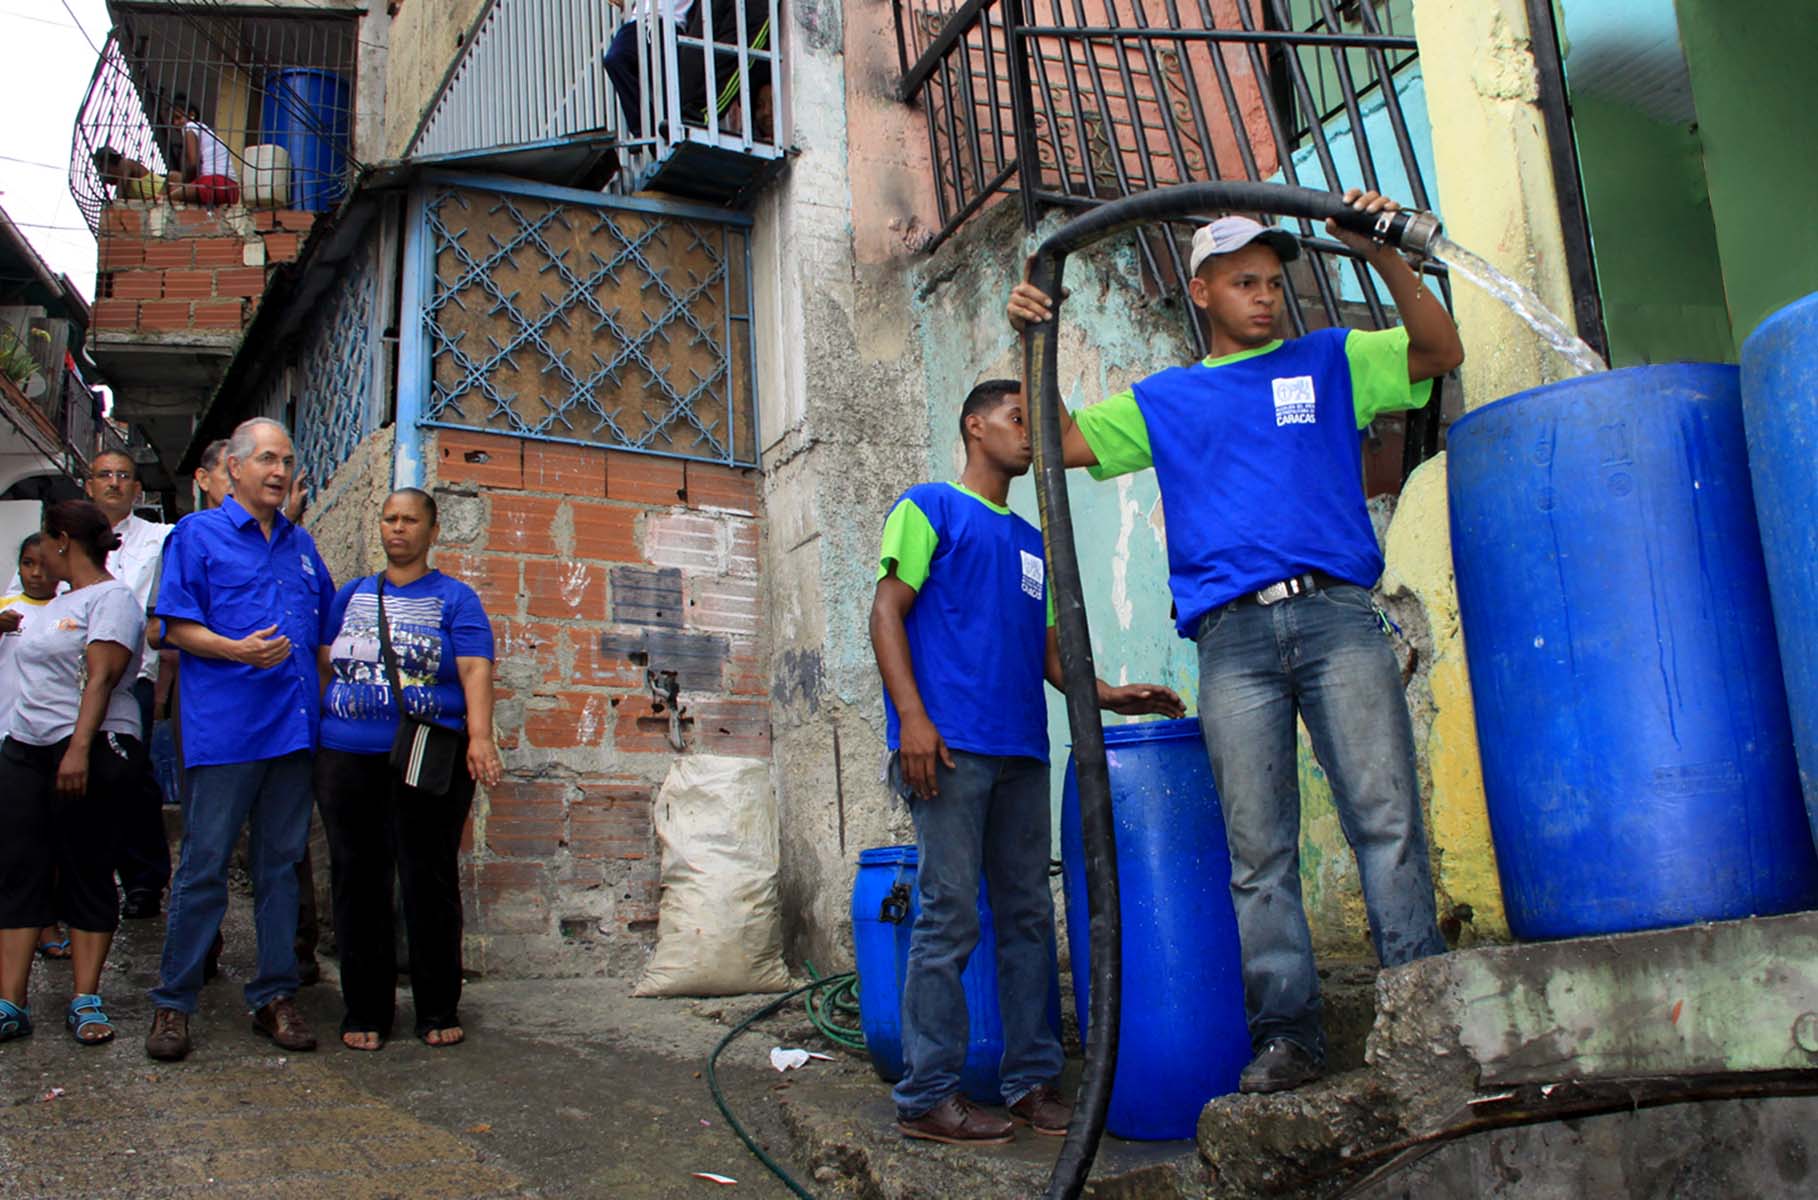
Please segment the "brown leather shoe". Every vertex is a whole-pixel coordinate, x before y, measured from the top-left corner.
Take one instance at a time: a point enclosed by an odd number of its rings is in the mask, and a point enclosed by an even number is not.
[[[270,1038],[281,1048],[298,1052],[314,1050],[318,1042],[290,997],[280,997],[253,1013],[253,1024],[256,1031]]]
[[[146,1038],[145,1049],[149,1057],[163,1061],[179,1061],[188,1056],[192,1048],[188,1030],[188,1014],[174,1009],[160,1007],[155,1009],[151,1031]]]
[[[1066,1135],[1073,1113],[1072,1105],[1063,1099],[1057,1089],[1050,1085],[1039,1085],[1007,1108],[1013,1120],[1030,1126],[1035,1133],[1047,1136],[1062,1137]]]
[[[1012,1141],[1014,1128],[1011,1122],[978,1109],[961,1094],[950,1096],[928,1112],[916,1118],[899,1118],[898,1128],[905,1136],[951,1144],[974,1145],[997,1145]]]

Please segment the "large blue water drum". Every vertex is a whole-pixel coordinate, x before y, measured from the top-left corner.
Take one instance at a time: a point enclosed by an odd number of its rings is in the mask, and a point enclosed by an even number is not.
[[[1230,866],[1222,815],[1200,728],[1194,719],[1111,725],[1104,732],[1113,808],[1121,907],[1122,985],[1118,1054],[1107,1121],[1108,1132],[1128,1140],[1191,1139],[1206,1101],[1234,1090],[1251,1051],[1245,1016],[1238,931],[1229,892]],[[1067,923],[1076,1001],[1083,1035],[1089,1028],[1091,964],[1083,847],[1076,774],[1070,761],[1065,783],[1061,827]]]
[[[861,1022],[869,1055],[879,1076],[893,1083],[905,1074],[901,1010],[913,924],[920,914],[920,897],[916,882],[918,853],[915,845],[869,848],[860,853],[851,904]],[[983,1104],[1001,1104],[999,1068],[1004,1047],[998,992],[995,933],[986,884],[981,880],[978,902],[981,936],[961,976],[969,1022],[968,1050],[961,1076],[961,1091]],[[1057,1037],[1060,1031],[1057,949],[1050,945],[1051,977],[1046,1016]]]
[[[1467,415],[1451,427],[1448,443],[1452,546],[1491,826],[1510,925],[1518,937],[1545,938],[1621,932],[1805,909],[1818,903],[1818,864],[1800,796],[1746,456],[1736,368],[1706,363],[1635,368],[1588,376],[1512,396]]]
[[[339,74],[321,69],[297,68],[272,71],[267,75],[262,110],[262,141],[286,148],[291,168],[291,207],[319,213],[331,209],[345,195],[350,133],[350,110],[347,81]]]
[[[1755,500],[1805,803],[1814,832],[1818,835],[1818,294],[1813,294],[1769,317],[1744,343],[1741,359],[1742,400]]]

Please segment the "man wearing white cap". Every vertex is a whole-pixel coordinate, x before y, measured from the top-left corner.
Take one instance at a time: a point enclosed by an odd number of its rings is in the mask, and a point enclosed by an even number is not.
[[[1199,715],[1218,788],[1229,845],[1253,1058],[1239,1082],[1243,1091],[1272,1093],[1317,1079],[1325,1054],[1318,981],[1299,886],[1299,807],[1296,718],[1303,718],[1358,864],[1374,945],[1384,966],[1445,951],[1437,925],[1409,714],[1396,659],[1370,592],[1384,566],[1362,488],[1360,433],[1377,414],[1424,406],[1434,378],[1459,365],[1464,352],[1449,313],[1395,250],[1327,222],[1327,232],[1372,265],[1387,286],[1403,326],[1374,332],[1330,328],[1282,342],[1277,333],[1286,291],[1283,264],[1300,253],[1292,233],[1228,215],[1198,230],[1192,242],[1190,296],[1209,324],[1211,355],[1197,364],[1165,369],[1061,422],[1065,465],[1087,467],[1096,480],[1154,467],[1167,516],[1169,570],[1179,634],[1197,642],[1200,671]],[[1026,281],[1014,288],[1007,308],[1014,327],[1052,317],[1051,299]],[[1378,194],[1352,189],[1345,201],[1367,213],[1400,207]]]

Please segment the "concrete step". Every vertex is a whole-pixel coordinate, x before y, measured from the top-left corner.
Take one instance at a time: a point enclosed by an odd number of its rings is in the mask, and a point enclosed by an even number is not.
[[[1374,1018],[1363,1066],[1288,1094],[1216,1098],[1202,1113],[1197,1144],[1210,1174],[1208,1196],[1325,1195],[1364,1178],[1401,1154],[1481,1130],[1587,1116],[1626,1107],[1789,1095],[1818,1089],[1818,914],[1806,913],[1641,933],[1459,951],[1381,973],[1376,980]],[[1656,1123],[1660,1138],[1671,1139],[1670,1123]]]

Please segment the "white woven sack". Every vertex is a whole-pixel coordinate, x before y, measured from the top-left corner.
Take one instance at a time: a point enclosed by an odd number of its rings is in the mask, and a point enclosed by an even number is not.
[[[655,801],[655,824],[661,851],[661,892],[657,944],[634,996],[694,995],[710,996],[787,990],[791,981],[782,957],[782,935],[778,889],[779,828],[765,760],[692,754],[676,759]]]

